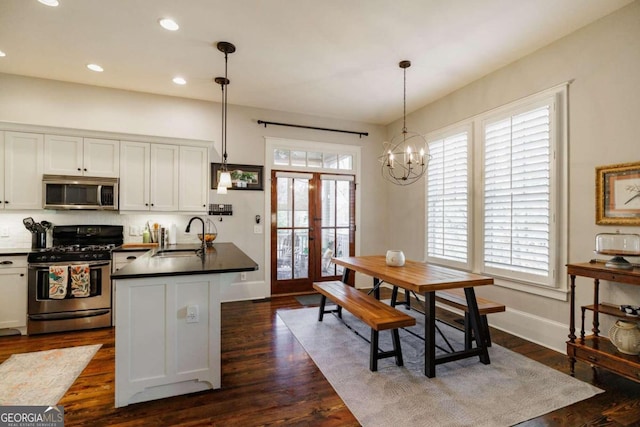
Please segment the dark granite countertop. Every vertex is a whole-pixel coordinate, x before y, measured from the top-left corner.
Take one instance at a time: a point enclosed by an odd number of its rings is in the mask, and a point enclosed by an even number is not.
[[[123,279],[202,274],[237,272],[258,270],[258,264],[232,243],[217,243],[207,249],[203,257],[194,254],[190,256],[163,257],[154,255],[163,250],[159,248],[154,248],[134,261],[110,275],[112,279]],[[176,244],[164,249],[168,250],[179,251],[191,249],[195,251],[201,245],[195,244]]]
[[[15,255],[28,255],[33,250],[30,248],[0,248],[0,255],[6,255],[4,256]]]

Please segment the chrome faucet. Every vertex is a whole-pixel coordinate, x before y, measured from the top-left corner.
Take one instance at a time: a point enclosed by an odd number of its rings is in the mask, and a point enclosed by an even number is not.
[[[206,250],[205,227],[205,223],[203,219],[199,217],[195,216],[197,217],[192,217],[189,221],[187,226],[185,230],[186,234],[190,232],[191,223],[196,219],[201,221],[202,223],[202,243],[200,251],[202,251],[201,252],[203,256]]]

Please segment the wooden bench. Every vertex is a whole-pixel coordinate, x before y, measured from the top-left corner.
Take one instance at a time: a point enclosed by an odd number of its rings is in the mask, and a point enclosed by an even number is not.
[[[471,343],[474,338],[470,320],[469,311],[465,294],[464,289],[451,289],[449,290],[436,292],[436,301],[440,303],[460,310],[465,313],[464,321],[465,343],[465,349],[471,349]],[[483,331],[486,338],[486,343],[487,347],[491,346],[490,332],[487,319],[487,314],[502,312],[506,311],[505,305],[483,298],[476,296],[479,312],[481,318],[480,327]],[[410,307],[409,295],[408,291],[406,291],[404,305]],[[394,287],[394,295],[397,291]],[[450,325],[459,329],[456,325]],[[395,300],[394,296],[391,300]]]
[[[392,307],[340,281],[330,281],[326,282],[314,282],[313,286],[321,295],[318,320],[322,321],[325,313],[334,312],[324,310],[327,297],[338,306],[338,314],[341,318],[341,309],[344,308],[371,328],[370,351],[370,371],[377,371],[377,363],[380,358],[395,357],[396,365],[403,366],[403,362],[398,328],[412,326],[416,324],[415,318],[399,311]],[[379,335],[380,330],[391,330],[393,346],[393,351],[380,351],[378,347]]]

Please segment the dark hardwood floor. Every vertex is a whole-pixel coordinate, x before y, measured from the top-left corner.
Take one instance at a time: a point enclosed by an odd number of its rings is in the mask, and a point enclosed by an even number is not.
[[[65,407],[65,426],[262,426],[266,425],[333,426],[358,426],[358,422],[284,324],[276,316],[277,311],[302,307],[293,296],[286,296],[265,301],[224,303],[222,309],[222,389],[137,404],[118,409],[114,408],[114,342],[115,332],[113,328],[35,336],[18,336],[0,337],[0,362],[6,360],[11,354],[98,343],[103,346],[59,403]],[[576,377],[606,390],[597,396],[521,424],[527,426],[640,426],[640,385],[603,370],[594,371],[587,364],[577,362]],[[568,373],[569,368],[566,356],[497,330],[492,330],[493,342],[515,351],[562,372]],[[444,311],[438,315],[451,321],[456,317]]]

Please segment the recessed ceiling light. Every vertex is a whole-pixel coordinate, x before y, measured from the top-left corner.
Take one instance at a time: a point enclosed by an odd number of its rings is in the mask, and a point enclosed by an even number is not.
[[[57,0],[37,0],[41,3],[47,6],[55,7],[59,5],[59,1]]]
[[[0,50],[0,57],[4,57],[6,56],[6,52],[5,54],[4,52]]]
[[[187,83],[185,79],[181,77],[174,77],[173,80],[174,83],[180,85],[185,85]]]
[[[169,18],[163,18],[159,20],[159,24],[164,28],[167,30],[172,31],[177,31],[179,28],[179,26],[173,19]]]
[[[94,64],[88,64],[87,67],[89,69],[96,72],[103,72],[104,70],[100,65]]]

